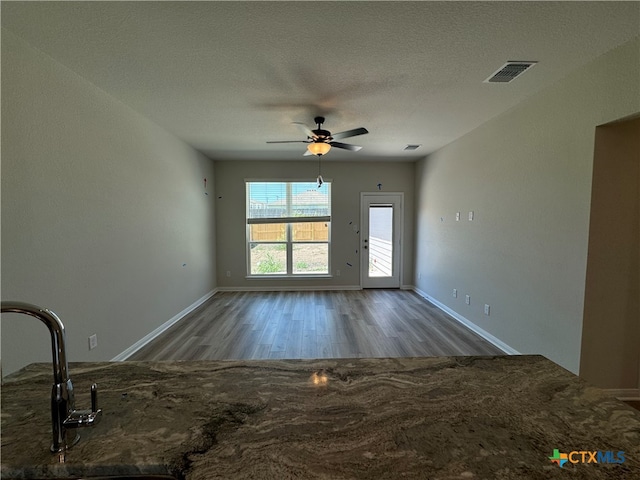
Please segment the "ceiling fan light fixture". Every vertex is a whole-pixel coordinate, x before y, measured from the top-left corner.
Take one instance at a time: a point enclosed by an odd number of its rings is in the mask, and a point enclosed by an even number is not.
[[[331,147],[332,146],[328,144],[323,142],[314,142],[309,144],[307,148],[312,154],[317,155],[319,156],[324,155],[330,151]]]
[[[303,129],[307,136],[306,140],[266,141],[271,144],[278,143],[303,143],[307,144],[307,150],[304,155],[315,155],[319,158],[329,152],[332,147],[352,151],[358,151],[362,148],[361,146],[344,143],[335,140],[361,135],[369,133],[368,130],[362,127],[333,134],[330,131],[321,129],[324,121],[324,117],[317,117],[313,120],[317,123],[317,129],[311,130],[303,124],[298,122],[293,123]]]

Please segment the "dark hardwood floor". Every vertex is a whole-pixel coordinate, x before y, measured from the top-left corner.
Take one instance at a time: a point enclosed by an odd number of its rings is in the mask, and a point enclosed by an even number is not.
[[[413,292],[404,290],[351,290],[345,291],[245,292],[219,292],[204,304],[133,355],[128,360],[166,360],[279,359],[366,357],[398,357],[466,355],[499,355],[503,352]]]

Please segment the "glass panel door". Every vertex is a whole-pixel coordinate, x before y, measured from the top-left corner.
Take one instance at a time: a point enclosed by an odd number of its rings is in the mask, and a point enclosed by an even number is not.
[[[374,204],[369,206],[369,236],[368,240],[369,264],[368,272],[370,277],[391,277],[393,274],[393,205]]]
[[[400,288],[400,271],[402,219],[402,193],[361,193],[361,284],[363,288]]]

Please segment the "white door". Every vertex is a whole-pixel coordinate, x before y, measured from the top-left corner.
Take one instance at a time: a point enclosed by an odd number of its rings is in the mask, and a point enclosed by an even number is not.
[[[401,270],[401,245],[403,193],[361,193],[361,233],[360,237],[361,247],[361,287],[366,288],[400,288]]]

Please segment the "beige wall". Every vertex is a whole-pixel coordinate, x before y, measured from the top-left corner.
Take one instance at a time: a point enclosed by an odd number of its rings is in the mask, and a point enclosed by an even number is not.
[[[61,316],[67,331],[69,360],[74,361],[109,360],[215,288],[215,245],[212,162],[170,134],[56,62],[27,45],[4,29],[2,37],[2,299],[28,302],[51,308]],[[51,361],[51,350],[47,328],[31,317],[11,315],[2,318],[2,365],[5,374],[33,361]],[[88,352],[88,335],[98,334],[98,348]],[[204,195],[203,180],[209,178],[210,196]]]
[[[640,44],[637,38],[575,71],[567,77],[420,162],[417,171],[416,212],[416,285],[423,291],[520,352],[542,354],[575,373],[579,371],[588,238],[595,126],[640,112],[638,51]],[[491,305],[491,316],[483,315],[484,303]],[[476,212],[472,223],[465,219],[469,210]],[[464,305],[464,294],[471,295],[471,306]],[[462,211],[462,221],[455,222],[454,214]],[[452,288],[458,288],[458,299],[451,296]],[[510,86],[487,85],[487,88],[506,88]]]
[[[403,251],[404,255],[402,284],[411,286],[413,275],[412,263],[413,255],[413,237],[414,163],[369,162],[363,154],[355,154],[363,160],[348,162],[325,161],[322,165],[322,174],[325,179],[332,179],[332,219],[331,230],[332,240],[331,265],[333,274],[339,269],[342,275],[312,280],[289,279],[247,279],[245,231],[245,179],[285,179],[314,181],[318,171],[317,161],[312,158],[294,162],[270,162],[256,161],[245,162],[216,161],[216,201],[218,286],[224,288],[340,287],[360,286],[359,267],[359,237],[352,227],[360,222],[360,192],[378,190],[377,184],[381,182],[383,192],[405,192]],[[231,271],[231,277],[226,276],[227,271]]]
[[[638,388],[638,361],[640,357],[640,193],[640,118],[633,120],[618,122],[599,127],[596,131],[585,299],[584,318],[580,370],[581,376],[598,386],[621,389]]]

